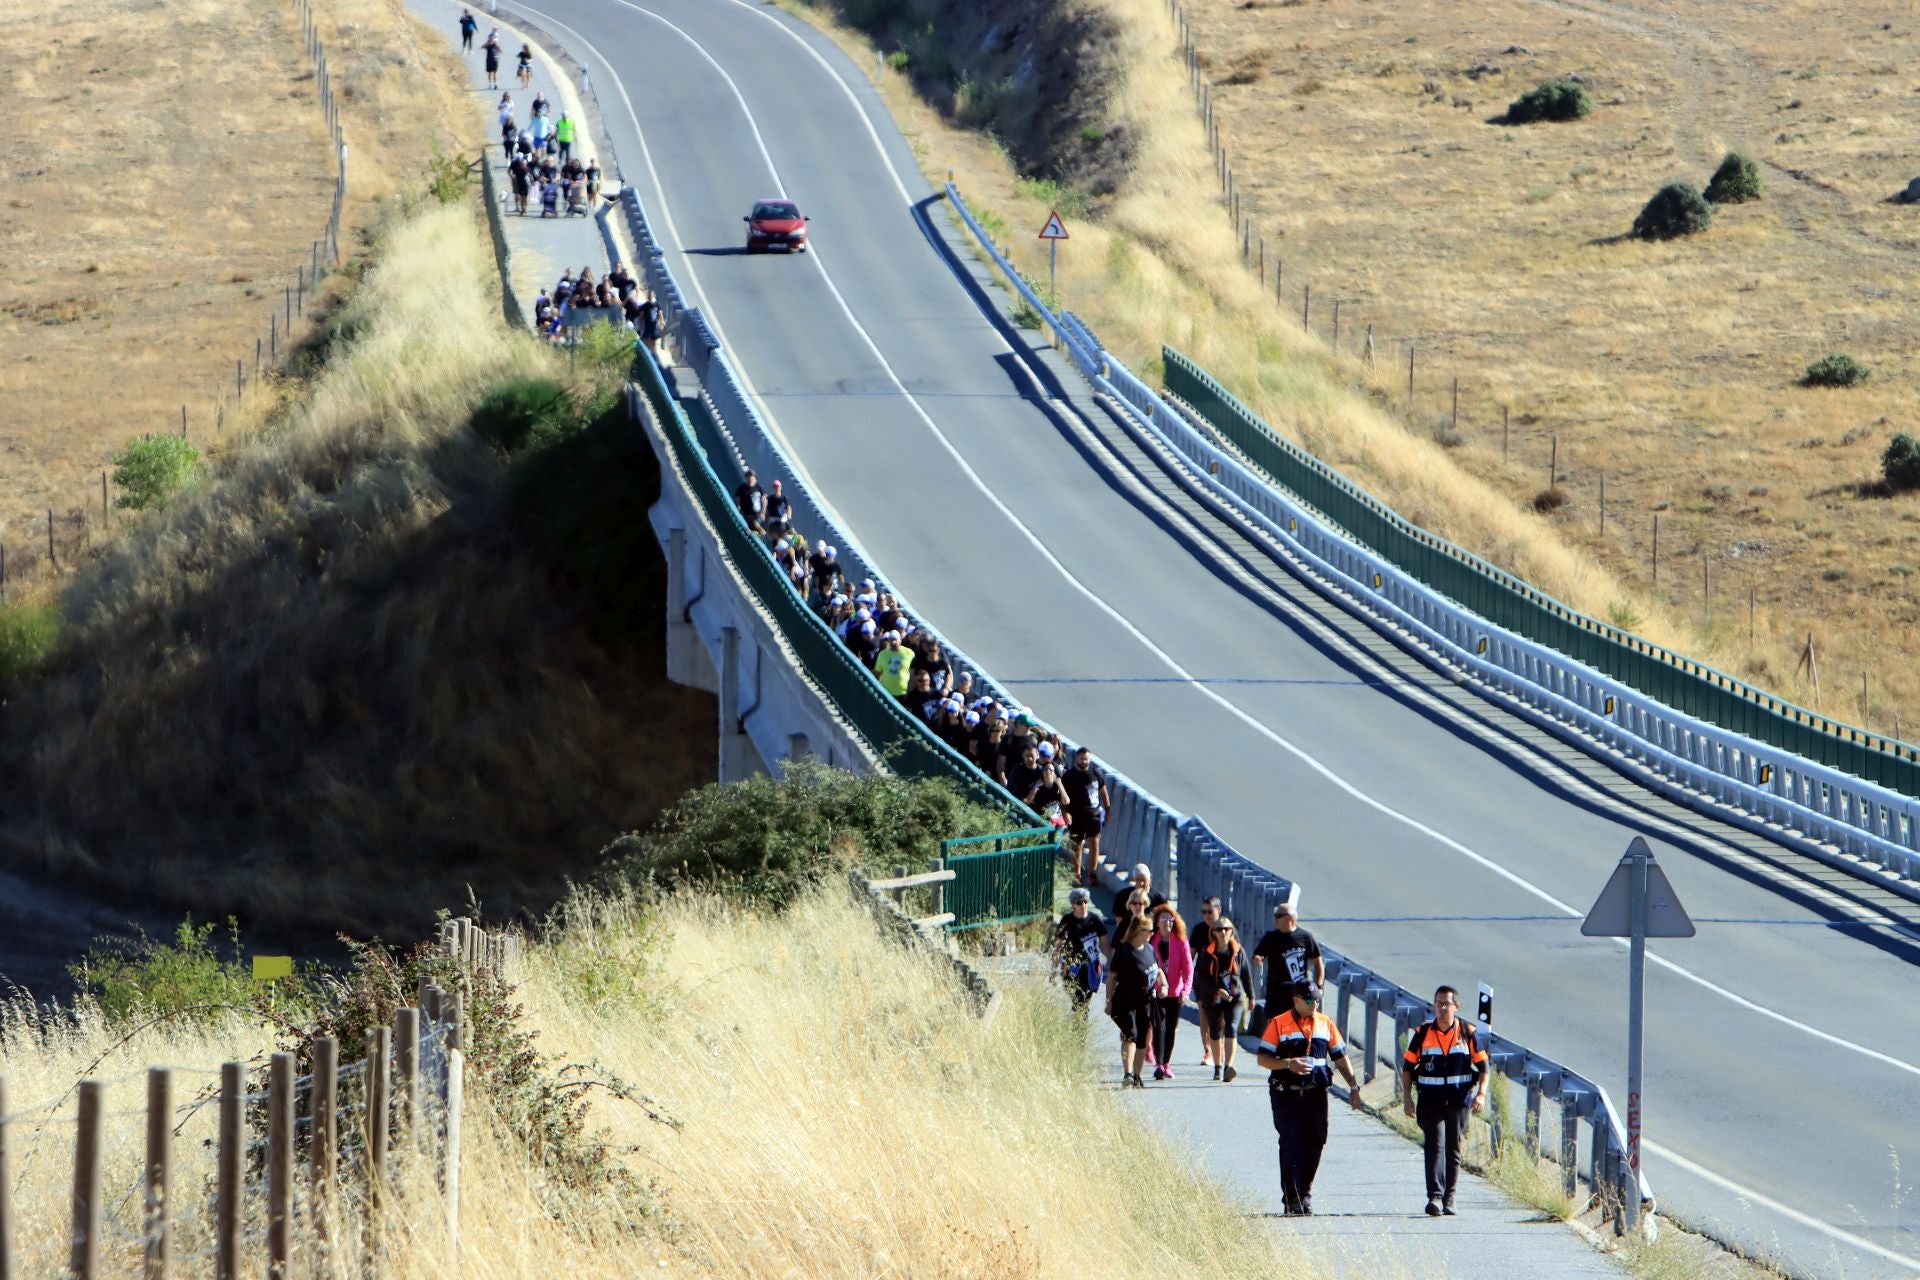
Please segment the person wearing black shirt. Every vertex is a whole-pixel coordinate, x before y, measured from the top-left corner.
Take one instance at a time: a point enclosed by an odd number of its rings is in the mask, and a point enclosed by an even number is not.
[[[1123,913],[1124,905],[1132,893],[1137,889],[1147,893],[1150,907],[1167,903],[1166,896],[1153,890],[1151,869],[1143,863],[1135,865],[1128,885],[1122,888],[1116,895],[1114,901],[1114,912],[1117,916]]]
[[[1143,1060],[1150,1026],[1151,999],[1165,994],[1166,980],[1148,943],[1153,928],[1144,915],[1131,920],[1120,944],[1114,948],[1107,1011],[1120,1030],[1124,1086],[1144,1087],[1138,1068]]]
[[[772,490],[766,497],[764,512],[764,521],[768,532],[785,532],[790,529],[791,515],[791,504],[782,491],[782,482],[777,479],[772,482]]]
[[[1036,744],[1030,741],[1025,745],[1018,762],[1006,772],[1007,788],[1016,800],[1026,804],[1039,787],[1044,771],[1041,766]]]
[[[1267,1017],[1274,1017],[1289,1008],[1289,989],[1298,983],[1311,982],[1317,990],[1324,986],[1325,966],[1317,941],[1310,932],[1298,928],[1296,908],[1284,902],[1273,911],[1274,928],[1262,937],[1252,953],[1256,969],[1264,965],[1264,1002]]]
[[[1062,977],[1073,1000],[1076,1011],[1084,1015],[1096,982],[1100,978],[1103,963],[1100,943],[1106,931],[1106,922],[1090,905],[1090,896],[1085,889],[1075,889],[1070,894],[1070,909],[1057,923],[1054,932],[1054,946]]]
[[[736,506],[748,527],[756,533],[764,532],[763,521],[766,498],[764,491],[760,487],[755,472],[749,468],[745,473],[743,481],[734,491]]]
[[[1062,779],[1067,798],[1066,810],[1074,883],[1092,883],[1100,861],[1100,837],[1110,800],[1105,780],[1092,766],[1090,753],[1084,746],[1074,752],[1072,765]],[[1083,852],[1090,855],[1083,873]]]

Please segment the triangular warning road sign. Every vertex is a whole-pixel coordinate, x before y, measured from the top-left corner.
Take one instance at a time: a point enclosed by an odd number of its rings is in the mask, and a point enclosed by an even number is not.
[[[1049,218],[1037,238],[1044,240],[1064,240],[1070,238],[1057,211],[1050,211]]]
[[[1695,927],[1645,840],[1636,836],[1580,927],[1583,935],[1601,937],[1631,937],[1631,899],[1634,861],[1643,857],[1647,863],[1645,936],[1650,938],[1695,937]]]

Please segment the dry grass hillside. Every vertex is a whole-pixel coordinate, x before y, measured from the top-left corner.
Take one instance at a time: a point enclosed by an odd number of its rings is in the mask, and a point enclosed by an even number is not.
[[[500,1099],[470,1092],[461,1246],[448,1251],[440,1214],[422,1208],[389,1214],[380,1273],[399,1277],[564,1275],[589,1280],[647,1275],[741,1278],[1083,1278],[1092,1273],[1282,1278],[1308,1274],[1308,1262],[1097,1081],[1080,1024],[1057,987],[1031,980],[1005,983],[998,1019],[985,1028],[944,965],[884,940],[836,883],[779,917],[688,896],[643,911],[634,902],[576,902],[543,944],[529,949],[516,1001],[546,1063],[589,1108],[589,1126],[633,1179],[627,1186],[568,1186],[531,1159],[524,1133],[497,1121]],[[239,1016],[199,1030],[174,1021],[128,1038],[93,1014],[51,1027],[0,1013],[0,1072],[11,1076],[13,1107],[29,1115],[10,1134],[22,1275],[54,1274],[67,1258],[72,1100],[41,1117],[83,1070],[111,1080],[105,1183],[117,1226],[139,1214],[121,1207],[141,1165],[137,1067],[155,1060],[208,1071],[222,1058],[266,1049],[273,1029]],[[205,1266],[213,1109],[203,1109],[174,1144],[178,1258],[197,1275]],[[105,1251],[115,1275],[138,1269],[137,1233]],[[297,1225],[295,1275],[322,1274],[303,1222]],[[250,1197],[247,1239],[258,1250],[264,1214]],[[179,1084],[184,1101],[207,1082],[191,1074]],[[402,1193],[432,1200],[431,1179]]]
[[[712,770],[712,698],[664,682],[664,567],[642,517],[659,477],[652,456],[617,413],[531,458],[509,462],[465,426],[475,402],[506,377],[564,374],[554,354],[498,322],[498,278],[477,212],[462,202],[407,215],[396,199],[367,276],[331,323],[325,368],[262,438],[232,452],[212,482],[179,495],[60,585],[63,638],[43,668],[12,680],[0,734],[0,860],[201,915],[238,911],[251,925],[408,933],[424,925],[424,903],[479,897],[495,913],[544,908],[617,832],[643,825]]]
[[[1829,713],[1858,719],[1861,672],[1870,673],[1867,719],[1881,732],[1920,717],[1920,685],[1891,654],[1907,652],[1920,610],[1920,502],[1878,495],[1879,457],[1895,431],[1916,431],[1913,252],[1920,246],[1920,209],[1890,201],[1920,171],[1919,22],[1910,3],[1744,5],[1733,0],[1498,0],[1470,7],[1329,0],[1285,4],[1196,0],[1187,7],[1252,224],[1286,266],[1290,310],[1309,281],[1320,311],[1337,296],[1351,319],[1375,322],[1396,408],[1404,401],[1404,342],[1416,342],[1423,373],[1412,429],[1444,439],[1456,462],[1521,505],[1545,488],[1554,438],[1567,504],[1549,519],[1557,535],[1675,614],[1724,665],[1810,703],[1813,690],[1790,673],[1807,634],[1815,636]],[[1681,178],[1701,187],[1733,146],[1759,160],[1766,189],[1760,202],[1722,206],[1706,234],[1660,245],[1623,238],[1639,208],[1660,185]],[[1596,108],[1579,122],[1512,127],[1492,122],[1516,96],[1546,79],[1572,74],[1586,81]],[[1873,369],[1869,383],[1847,391],[1797,386],[1808,363],[1830,352],[1850,353]],[[1446,423],[1453,375],[1461,379],[1461,428]],[[1660,515],[1659,585],[1650,564],[1654,515]],[[1748,646],[1748,590],[1758,603],[1755,642]],[[1605,475],[1606,531],[1600,534],[1599,488]],[[1514,421],[1503,462],[1502,410]]]
[[[99,0],[48,0],[7,14],[16,55],[8,72],[10,112],[36,126],[8,130],[0,140],[0,376],[0,538],[13,582],[44,569],[48,508],[53,508],[63,562],[102,541],[99,475],[132,434],[178,429],[183,404],[195,439],[215,442],[216,404],[228,435],[272,408],[270,386],[233,405],[235,359],[252,372],[255,347],[327,223],[335,169],[294,5],[287,0],[123,4]],[[433,136],[454,140],[470,128],[470,113],[457,109],[456,75],[417,73],[446,69],[451,56],[443,39],[416,39],[400,0],[323,0],[317,14],[351,150],[348,221],[355,222],[369,199],[417,179]],[[295,316],[296,333],[310,332],[309,317]]]

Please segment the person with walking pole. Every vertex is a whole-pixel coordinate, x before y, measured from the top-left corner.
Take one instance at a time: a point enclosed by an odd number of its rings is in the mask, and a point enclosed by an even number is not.
[[[1464,1134],[1470,1113],[1484,1110],[1488,1059],[1473,1026],[1458,1016],[1458,996],[1454,987],[1442,984],[1434,995],[1435,1017],[1421,1025],[1411,1038],[1402,1065],[1403,1107],[1406,1115],[1417,1120],[1423,1135],[1428,1216],[1452,1216]]]
[[[1305,1217],[1312,1215],[1311,1192],[1328,1134],[1328,1094],[1336,1066],[1344,1078],[1353,1110],[1361,1109],[1359,1082],[1346,1057],[1343,1037],[1336,1024],[1316,1008],[1320,990],[1313,982],[1299,982],[1282,989],[1289,993],[1290,1007],[1268,1021],[1256,1061],[1269,1070],[1269,1093],[1273,1124],[1277,1133],[1284,1214]]]

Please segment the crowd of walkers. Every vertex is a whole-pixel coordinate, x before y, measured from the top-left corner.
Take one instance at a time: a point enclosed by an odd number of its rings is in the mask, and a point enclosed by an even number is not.
[[[1151,870],[1142,863],[1114,899],[1111,924],[1094,909],[1086,887],[1071,889],[1069,911],[1055,924],[1053,944],[1062,979],[1080,1011],[1104,990],[1106,1012],[1119,1030],[1123,1087],[1144,1088],[1143,1068],[1151,1065],[1154,1080],[1173,1080],[1176,1036],[1190,1001],[1201,1031],[1200,1065],[1223,1085],[1235,1081],[1241,1011],[1257,992],[1261,999],[1250,1006],[1250,1031],[1257,1035],[1256,1061],[1268,1071],[1269,1101],[1278,1141],[1282,1200],[1287,1215],[1311,1215],[1311,1191],[1328,1135],[1328,1097],[1336,1072],[1345,1080],[1350,1107],[1362,1109],[1360,1086],[1338,1027],[1319,1007],[1326,974],[1322,951],[1289,902],[1274,907],[1272,928],[1248,951],[1217,897],[1207,898],[1193,927],[1153,884]],[[1400,1062],[1405,1111],[1422,1129],[1428,1216],[1453,1216],[1463,1137],[1469,1115],[1485,1107],[1488,1058],[1473,1024],[1460,1017],[1456,990],[1444,985],[1434,993],[1434,1017],[1416,1029]]]
[[[733,495],[747,529],[762,539],[795,591],[893,696],[925,721],[936,736],[1046,820],[1066,831],[1076,884],[1092,878],[1100,862],[1100,839],[1111,801],[1107,783],[1084,746],[1070,749],[1059,734],[1039,725],[1028,708],[1006,703],[975,689],[971,673],[957,672],[935,636],[916,625],[896,598],[869,578],[853,583],[838,562],[838,549],[822,538],[812,542],[795,527],[793,504],[777,478],[765,489],[750,468]]]
[[[531,115],[523,127],[518,119],[516,107],[509,93],[503,93],[496,108],[514,212],[524,217],[537,193],[541,217],[555,217],[566,216],[588,216],[602,193],[603,173],[595,157],[582,158],[577,152],[578,128],[571,116],[562,110],[556,119],[545,95],[537,92],[529,105]]]
[[[567,328],[578,320],[580,312],[618,311],[625,328],[634,334],[636,342],[656,354],[662,314],[651,290],[644,289],[635,277],[616,259],[602,278],[596,279],[590,267],[583,267],[577,275],[567,269],[551,291],[543,290],[534,301],[534,326],[554,344],[564,343]]]

